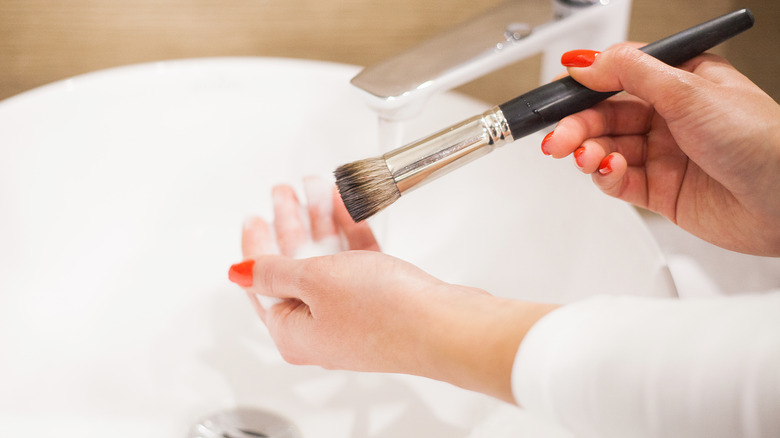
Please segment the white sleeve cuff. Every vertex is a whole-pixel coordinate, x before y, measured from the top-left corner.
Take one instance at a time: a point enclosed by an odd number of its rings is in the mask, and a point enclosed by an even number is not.
[[[565,306],[544,317],[531,329],[518,350],[512,374],[512,389],[518,403],[528,409],[552,418],[583,437],[746,437],[780,437],[780,292],[762,295],[688,301],[632,297],[599,296]]]

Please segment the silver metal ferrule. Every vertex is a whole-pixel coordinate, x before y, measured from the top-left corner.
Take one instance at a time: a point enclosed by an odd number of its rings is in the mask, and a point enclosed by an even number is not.
[[[506,119],[497,105],[483,114],[466,120],[430,136],[384,154],[383,157],[401,194],[420,186],[490,152],[497,147],[514,141]]]

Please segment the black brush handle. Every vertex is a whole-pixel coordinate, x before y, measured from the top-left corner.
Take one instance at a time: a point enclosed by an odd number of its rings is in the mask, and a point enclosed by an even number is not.
[[[566,77],[535,89],[499,106],[508,122],[513,138],[518,139],[542,129],[568,116],[590,107],[619,92],[597,92],[582,86],[570,77]],[[706,22],[645,46],[641,50],[670,65],[678,65],[697,56],[736,35],[752,27],[754,23],[753,13],[747,9],[741,9]]]

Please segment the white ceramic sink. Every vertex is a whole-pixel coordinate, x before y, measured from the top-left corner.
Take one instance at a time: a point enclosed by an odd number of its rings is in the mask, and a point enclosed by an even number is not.
[[[241,259],[239,242],[241,223],[248,214],[270,215],[270,186],[282,182],[298,183],[305,174],[329,174],[339,164],[377,154],[377,120],[348,85],[357,68],[316,62],[250,58],[178,61],[127,67],[75,77],[0,102],[0,435],[12,437],[184,437],[194,422],[214,412],[241,406],[271,411],[292,420],[306,437],[513,436],[521,429],[542,436],[566,436],[561,430],[492,400],[437,382],[401,376],[326,371],[315,367],[297,367],[283,363],[242,292],[227,280],[227,267]],[[378,218],[387,224],[385,250],[413,262],[445,280],[482,287],[496,294],[539,300],[564,302],[598,293],[674,295],[661,254],[634,210],[601,194],[569,162],[555,161],[539,153],[540,134],[517,142],[401,199]],[[432,99],[425,114],[407,125],[404,137],[409,141],[483,110],[484,104],[452,93]]]

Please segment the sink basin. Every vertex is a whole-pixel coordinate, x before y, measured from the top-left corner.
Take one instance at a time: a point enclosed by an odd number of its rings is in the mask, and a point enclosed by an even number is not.
[[[184,437],[195,422],[215,412],[239,407],[261,409],[291,420],[306,437],[516,436],[517,431],[534,431],[535,436],[569,436],[558,427],[489,398],[440,383],[415,377],[330,371],[284,364],[241,290],[227,280],[227,267],[241,259],[239,240],[242,221],[249,214],[271,215],[270,186],[284,181],[299,184],[303,175],[328,175],[339,164],[378,154],[377,120],[348,85],[357,67],[309,61],[254,58],[226,58],[175,61],[125,67],[84,75],[27,92],[0,103],[0,415],[0,430],[4,436],[49,437]],[[599,293],[671,296],[675,293],[662,255],[635,210],[598,192],[570,163],[545,158],[539,151],[540,134],[514,143],[398,201],[377,218],[385,251],[415,263],[444,280],[481,287],[495,294],[535,300],[566,302]],[[405,125],[404,138],[409,141],[484,110],[484,103],[455,94],[434,97],[423,115]]]

